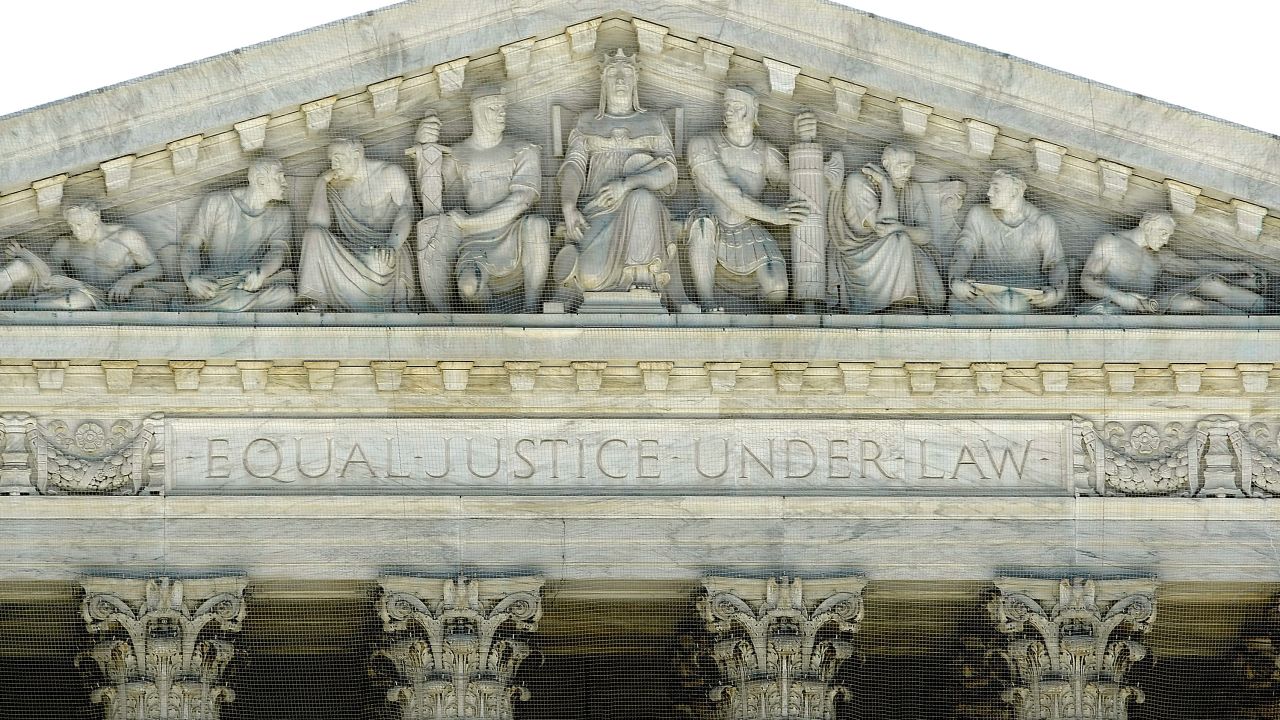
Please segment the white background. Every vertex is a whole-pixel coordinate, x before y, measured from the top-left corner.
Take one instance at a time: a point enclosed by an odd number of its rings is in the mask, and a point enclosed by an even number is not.
[[[1280,101],[1275,91],[1280,4],[1262,0],[1217,0],[1211,3],[1176,0],[1077,0],[1049,3],[1016,0],[847,0],[844,4],[1114,86],[1273,133],[1280,133]],[[381,0],[14,0],[3,10],[0,65],[5,71],[0,116],[391,4]]]

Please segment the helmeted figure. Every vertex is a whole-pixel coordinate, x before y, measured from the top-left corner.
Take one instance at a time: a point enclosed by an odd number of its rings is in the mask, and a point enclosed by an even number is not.
[[[934,258],[928,250],[946,225],[955,226],[955,214],[963,200],[964,184],[959,181],[917,182],[911,179],[916,160],[914,151],[898,146],[885,147],[880,164],[870,163],[847,175],[828,215],[831,292],[837,308],[856,314],[880,312],[887,309],[931,312],[943,310],[946,300],[945,287]]]
[[[812,210],[803,201],[793,201],[777,209],[763,204],[759,199],[768,183],[785,187],[789,181],[788,164],[780,150],[754,134],[759,104],[752,91],[732,87],[725,92],[723,104],[724,128],[693,139],[688,146],[688,162],[704,206],[693,212],[688,221],[689,268],[699,300],[704,307],[713,307],[717,290],[775,305],[788,299],[787,267],[776,240],[761,224],[794,225],[804,221]],[[801,113],[796,122],[817,125],[812,113]]]
[[[193,300],[186,305],[187,309],[217,311],[264,311],[289,309],[295,302],[294,273],[284,267],[290,251],[291,221],[289,209],[283,202],[288,188],[283,166],[277,159],[261,159],[253,162],[248,169],[248,184],[239,188],[211,193],[204,200],[185,234],[180,262],[183,276]]]
[[[541,196],[540,150],[535,144],[504,137],[507,99],[495,88],[484,88],[472,96],[473,135],[449,149],[437,145],[441,121],[432,114],[420,124],[416,145],[407,151],[414,158],[426,217],[418,224],[419,281],[428,303],[439,312],[448,311],[452,284],[466,307],[483,308],[496,296],[523,290],[523,310],[533,313],[538,308],[549,267],[549,226],[545,218],[527,213]],[[465,208],[443,213],[440,191],[446,186],[460,186],[465,195]]]
[[[554,272],[556,281],[571,295],[594,291],[625,291],[633,287],[648,287],[660,292],[672,303],[684,298],[676,267],[675,236],[667,209],[660,197],[676,191],[677,175],[673,142],[663,119],[639,106],[636,60],[619,50],[606,58],[603,69],[598,113],[584,113],[569,136],[565,158],[559,172],[567,244],[556,257]]]
[[[412,226],[413,202],[407,173],[397,165],[365,157],[362,144],[355,140],[337,140],[329,146],[330,170],[319,175],[314,189],[300,256],[298,297],[318,307],[344,311],[386,312],[410,310],[415,295],[412,252],[406,242]]]

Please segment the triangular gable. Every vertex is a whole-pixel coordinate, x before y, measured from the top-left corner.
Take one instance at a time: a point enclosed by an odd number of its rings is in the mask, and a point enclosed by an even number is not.
[[[820,141],[846,153],[850,165],[870,160],[887,142],[906,142],[937,172],[967,181],[969,203],[982,201],[986,178],[997,166],[1021,171],[1046,209],[1058,215],[1077,263],[1099,233],[1131,225],[1145,209],[1171,209],[1179,217],[1179,251],[1235,256],[1280,269],[1280,229],[1266,208],[1280,205],[1275,138],[846,8],[805,1],[783,5],[670,3],[660,6],[614,0],[564,5],[550,2],[465,4],[410,2],[0,119],[0,149],[7,159],[0,177],[0,234],[10,237],[64,232],[56,210],[64,198],[92,198],[155,235],[175,238],[204,191],[236,182],[250,158],[263,153],[283,158],[292,176],[314,175],[324,167],[323,147],[333,136],[355,135],[388,159],[398,160],[424,110],[434,110],[445,120],[445,143],[465,134],[467,90],[481,82],[504,82],[512,93],[511,133],[544,147],[545,211],[550,204],[557,143],[578,111],[595,103],[598,55],[623,45],[642,52],[644,101],[667,114],[681,140],[715,125],[719,93],[727,82],[746,83],[765,90],[761,132],[779,146],[790,142],[788,118],[800,109],[813,109],[822,123]],[[294,211],[305,209],[307,183],[295,184]]]

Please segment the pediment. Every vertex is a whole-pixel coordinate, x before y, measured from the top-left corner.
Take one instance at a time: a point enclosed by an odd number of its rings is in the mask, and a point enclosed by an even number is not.
[[[917,151],[918,174],[965,183],[965,208],[984,201],[987,184],[995,169],[1014,170],[1026,180],[1031,201],[1057,219],[1068,256],[1077,272],[1097,237],[1131,226],[1148,210],[1172,210],[1179,224],[1171,246],[1183,255],[1236,258],[1280,273],[1280,222],[1267,208],[1280,206],[1280,153],[1275,138],[847,9],[804,0],[768,9],[745,3],[582,2],[572,5],[531,1],[511,4],[412,2],[1,119],[0,149],[8,160],[0,175],[0,235],[40,245],[67,231],[57,209],[66,202],[87,198],[106,208],[104,216],[140,229],[153,245],[175,244],[205,193],[241,183],[249,160],[265,154],[285,161],[296,225],[302,225],[314,177],[327,167],[325,148],[335,137],[358,137],[374,157],[411,167],[404,154],[424,113],[435,112],[443,121],[442,144],[457,143],[471,130],[467,102],[472,88],[500,82],[509,96],[508,134],[541,147],[543,190],[538,210],[557,224],[558,193],[554,175],[575,117],[598,103],[600,55],[621,47],[641,55],[640,99],[670,125],[681,158],[690,138],[720,126],[720,96],[727,85],[749,85],[761,93],[760,135],[784,149],[795,141],[790,122],[797,112],[811,109],[819,119],[818,139],[828,153],[840,152],[849,169],[875,160],[887,144],[903,144]],[[680,187],[669,203],[675,220],[683,220],[699,201],[682,159]]]

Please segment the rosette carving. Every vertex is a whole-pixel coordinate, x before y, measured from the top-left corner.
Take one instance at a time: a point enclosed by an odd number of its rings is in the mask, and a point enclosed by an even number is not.
[[[1147,650],[1135,637],[1148,630],[1155,618],[1154,582],[1142,580],[1101,581],[1079,578],[1057,580],[997,579],[999,592],[989,609],[1000,631],[1010,636],[1009,653],[1015,672],[1015,687],[1005,693],[1005,700],[1015,705],[1020,720],[1125,720],[1129,701],[1140,703],[1145,699],[1142,691],[1124,681],[1129,666],[1145,657]]]
[[[541,578],[472,579],[461,577],[454,579],[383,578],[379,608],[385,631],[393,637],[388,645],[374,654],[389,661],[398,675],[397,684],[388,691],[387,700],[401,705],[404,720],[479,718],[509,720],[512,716],[512,698],[528,699],[528,691],[515,684],[515,675],[531,651],[526,636],[535,630],[541,614]]]
[[[833,683],[838,666],[855,653],[854,637],[863,616],[862,590],[866,581],[860,578],[805,580],[784,577],[759,580],[713,577],[704,579],[705,593],[698,606],[708,629],[716,638],[713,652],[723,684],[712,690],[712,698],[721,702],[721,716],[729,720],[765,717],[832,720],[835,716],[835,700],[849,690]]]
[[[91,650],[79,656],[78,663],[91,660],[105,681],[91,693],[91,700],[104,706],[105,720],[218,720],[222,704],[235,700],[233,690],[218,684],[235,650],[224,634],[238,632],[245,615],[244,582],[234,578],[179,581],[164,578],[147,580],[86,580],[82,614],[90,633],[100,638]]]
[[[27,424],[27,439],[34,453],[34,484],[41,494],[137,494],[148,484],[152,447],[162,430],[162,417],[156,414],[138,423],[127,420],[118,420],[107,425],[93,420],[74,422],[54,420],[43,423],[32,421]]]

